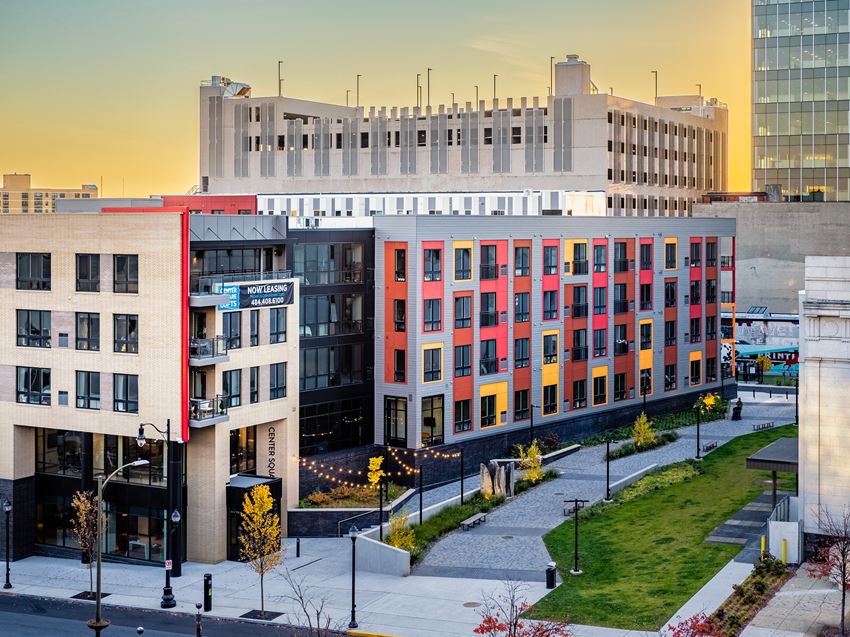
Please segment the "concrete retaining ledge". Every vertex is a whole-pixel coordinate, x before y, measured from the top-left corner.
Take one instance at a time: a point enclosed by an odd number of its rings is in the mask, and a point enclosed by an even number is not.
[[[363,534],[358,536],[356,544],[356,565],[358,569],[363,571],[401,577],[410,575],[410,553],[375,540]]]
[[[654,463],[611,484],[610,487],[610,492],[615,493],[622,490],[636,482],[657,468],[657,464]]]
[[[542,461],[544,466],[547,464],[577,452],[582,446],[581,444],[574,444],[567,447],[549,453],[542,456]],[[521,460],[518,458],[497,458],[490,461],[498,463],[517,463]]]
[[[460,494],[438,503],[423,508],[422,516],[424,521],[426,521],[446,508],[460,504]],[[411,500],[412,508],[408,507],[408,525],[419,524],[418,500]],[[359,537],[367,537],[376,541],[379,536],[379,527],[377,526],[362,533]],[[480,487],[475,488],[464,492],[464,501],[466,502],[480,492]],[[388,532],[389,523],[384,523],[384,534]]]

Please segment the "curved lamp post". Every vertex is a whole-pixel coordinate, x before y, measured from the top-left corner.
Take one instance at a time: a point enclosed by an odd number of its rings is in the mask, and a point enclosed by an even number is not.
[[[87,621],[87,626],[95,632],[96,637],[99,637],[101,632],[110,625],[110,620],[102,618],[101,605],[101,546],[102,548],[101,539],[103,535],[103,519],[104,515],[103,498],[103,491],[106,485],[113,477],[126,468],[131,467],[144,466],[149,464],[149,460],[139,459],[132,462],[122,465],[114,471],[104,480],[103,474],[98,475],[98,494],[97,499],[98,515],[97,519],[96,582],[96,611],[95,618]]]

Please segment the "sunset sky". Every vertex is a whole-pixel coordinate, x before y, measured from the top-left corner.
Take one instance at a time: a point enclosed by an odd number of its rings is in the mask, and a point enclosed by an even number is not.
[[[30,172],[35,186],[70,187],[103,181],[104,196],[122,196],[135,196],[185,192],[198,182],[198,85],[216,73],[251,84],[255,96],[276,94],[277,59],[284,60],[284,93],[300,98],[345,103],[345,89],[354,89],[355,75],[361,73],[361,104],[377,106],[415,104],[416,73],[432,66],[431,103],[449,102],[452,90],[459,101],[474,99],[474,85],[479,84],[481,98],[492,97],[492,74],[497,73],[499,97],[545,95],[549,81],[549,57],[576,53],[591,64],[594,82],[604,91],[613,86],[615,94],[644,101],[653,100],[652,69],[659,69],[659,94],[695,93],[700,82],[705,96],[717,96],[730,108],[730,190],[750,190],[750,2],[743,0],[489,0],[369,1],[195,0],[0,0],[0,172]]]

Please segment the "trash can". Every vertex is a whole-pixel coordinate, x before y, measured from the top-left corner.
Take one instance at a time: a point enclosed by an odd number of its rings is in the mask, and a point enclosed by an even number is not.
[[[212,574],[208,573],[204,575],[204,582],[203,601],[204,612],[210,612],[212,609]]]
[[[551,562],[547,564],[546,573],[546,589],[554,589],[556,582],[556,562]]]

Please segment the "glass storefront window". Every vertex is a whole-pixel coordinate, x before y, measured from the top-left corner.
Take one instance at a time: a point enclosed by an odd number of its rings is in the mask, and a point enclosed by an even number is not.
[[[165,553],[164,534],[165,511],[131,506],[128,512],[118,511],[115,504],[107,502],[105,545],[104,549],[107,554],[147,561],[163,562]]]
[[[36,429],[36,472],[55,475],[80,476],[82,469],[82,434],[78,432],[52,429]]]
[[[234,475],[238,473],[256,473],[256,426],[250,426],[230,431],[230,474]]]
[[[167,480],[167,465],[163,440],[148,438],[144,447],[139,448],[134,437],[122,437],[100,434],[93,434],[93,475],[103,474],[109,475],[120,466],[138,459],[145,459],[149,461],[148,465],[125,469],[121,474],[114,476],[113,481],[123,480],[130,483],[165,487]]]

